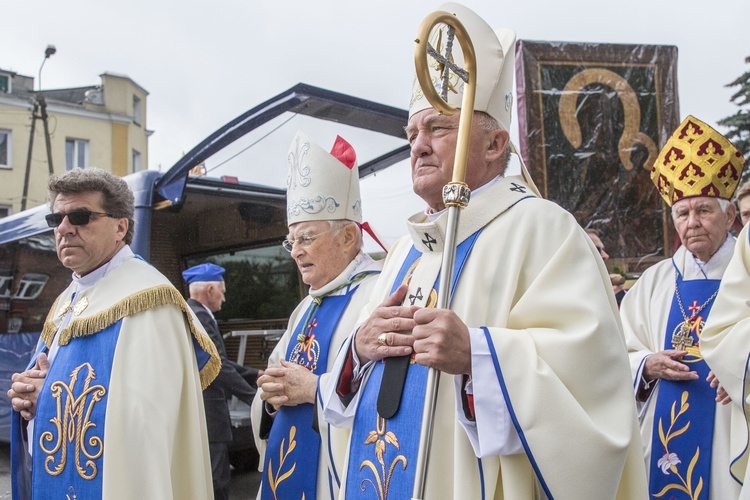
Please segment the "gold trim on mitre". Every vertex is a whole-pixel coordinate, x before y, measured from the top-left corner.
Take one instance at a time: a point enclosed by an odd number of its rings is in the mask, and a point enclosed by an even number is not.
[[[124,318],[155,307],[166,305],[175,305],[184,313],[191,333],[201,348],[211,357],[199,373],[203,390],[215,379],[221,368],[221,361],[215,345],[209,336],[201,329],[197,328],[189,307],[180,293],[171,285],[158,285],[138,292],[123,299],[105,310],[83,318],[78,317],[60,331],[58,341],[59,345],[64,346],[70,343],[71,339],[84,337],[95,334]],[[49,348],[59,327],[53,322],[57,300],[47,317],[41,333],[42,339]]]
[[[669,206],[681,199],[699,196],[715,197],[730,200],[739,183],[745,162],[743,155],[721,134],[707,124],[692,116],[688,116],[675,131],[659,154],[651,169],[651,178],[661,195]]]

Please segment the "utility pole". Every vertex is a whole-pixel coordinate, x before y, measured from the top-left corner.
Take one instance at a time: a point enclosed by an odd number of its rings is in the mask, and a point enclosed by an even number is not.
[[[35,126],[37,117],[38,105],[38,101],[35,100],[33,106],[32,112],[31,129],[27,157],[24,181],[23,191],[21,205],[21,211],[25,211],[27,203],[28,189],[31,166],[31,162],[33,151],[33,144],[35,133]]]
[[[37,119],[42,119],[45,141],[49,175],[55,174],[53,165],[51,143],[48,124],[48,115],[46,109],[46,101],[43,95],[39,93],[34,101],[32,111],[32,120],[30,132],[29,145],[27,157],[21,206],[21,211],[25,210],[27,206],[28,192],[33,151],[33,147],[35,132],[35,126]]]
[[[21,211],[25,210],[27,206],[28,192],[35,131],[36,120],[41,118],[43,125],[49,174],[52,175],[54,171],[52,159],[51,142],[49,133],[47,107],[45,98],[41,91],[41,74],[44,64],[49,57],[57,52],[54,45],[48,45],[45,51],[45,57],[39,69],[38,82],[38,92],[34,101],[32,111],[32,119],[27,157],[21,206]]]

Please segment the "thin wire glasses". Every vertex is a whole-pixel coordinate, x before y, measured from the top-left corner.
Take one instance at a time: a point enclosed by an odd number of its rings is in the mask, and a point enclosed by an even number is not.
[[[49,227],[55,228],[61,225],[66,216],[67,217],[71,225],[80,226],[88,224],[92,216],[105,216],[114,218],[114,216],[108,213],[85,210],[76,210],[68,213],[60,212],[52,213],[45,216],[45,218]]]
[[[291,253],[293,249],[293,246],[295,243],[302,247],[307,247],[310,245],[318,238],[322,235],[333,231],[333,228],[319,233],[315,235],[304,234],[292,239],[285,239],[282,243],[282,247],[286,250]]]

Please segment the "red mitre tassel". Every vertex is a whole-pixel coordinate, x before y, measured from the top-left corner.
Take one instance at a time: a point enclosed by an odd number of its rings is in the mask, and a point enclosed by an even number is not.
[[[332,147],[330,154],[350,169],[354,168],[356,164],[356,153],[351,145],[341,137],[337,135],[335,142]]]

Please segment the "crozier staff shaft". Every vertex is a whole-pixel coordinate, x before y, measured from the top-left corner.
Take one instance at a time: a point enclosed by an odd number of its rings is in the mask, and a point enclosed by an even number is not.
[[[446,102],[448,73],[452,71],[465,81],[460,114],[457,144],[453,170],[452,181],[443,188],[443,201],[448,210],[445,243],[440,272],[437,307],[445,309],[449,307],[460,210],[468,206],[470,191],[465,182],[468,154],[476,88],[476,58],[473,45],[465,28],[454,15],[443,11],[437,11],[427,16],[420,26],[415,44],[415,59],[416,73],[421,89],[429,103],[439,112],[446,115],[452,115],[458,109]],[[427,376],[426,387],[412,500],[423,500],[426,474],[431,445],[440,372],[434,368],[430,368]],[[429,46],[428,40],[433,27],[439,23],[447,24],[455,33],[455,37],[462,49],[465,68],[452,68],[450,53],[443,57]],[[444,78],[441,82],[442,96],[437,91],[430,77],[428,58],[431,56],[443,65]],[[448,48],[453,45],[449,41]]]

